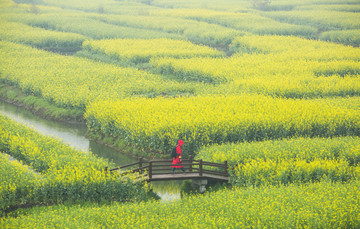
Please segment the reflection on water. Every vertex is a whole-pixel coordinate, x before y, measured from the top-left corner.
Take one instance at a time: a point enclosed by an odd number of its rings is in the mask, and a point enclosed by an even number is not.
[[[173,181],[161,181],[151,182],[153,187],[153,191],[159,195],[161,197],[161,201],[171,201],[176,200],[180,198],[180,187],[182,183],[183,182],[179,180],[175,180]]]
[[[86,124],[69,124],[61,122],[51,121],[41,118],[22,108],[0,101],[0,112],[1,114],[9,117],[18,122],[26,125],[36,130],[45,135],[57,138],[77,149],[89,152],[90,150],[94,154],[106,159],[118,166],[129,164],[137,161],[138,159],[121,153],[111,148],[88,139],[85,137],[87,130]],[[164,200],[172,200],[180,198],[179,189],[182,181],[168,181],[166,182],[153,182],[153,190]]]
[[[120,166],[132,163],[137,161],[138,159],[134,157],[131,157],[125,154],[123,154],[115,150],[114,149],[98,143],[94,141],[90,140],[89,144],[91,152],[103,158],[105,158],[112,162],[117,166]]]

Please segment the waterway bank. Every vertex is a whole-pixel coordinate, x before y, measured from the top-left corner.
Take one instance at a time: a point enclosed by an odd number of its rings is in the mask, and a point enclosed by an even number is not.
[[[6,103],[11,104],[29,111],[35,115],[43,118],[47,120],[58,121],[74,124],[85,124],[86,121],[83,117],[84,111],[77,109],[68,109],[59,107],[51,103],[46,101],[42,98],[32,95],[26,95],[22,90],[17,87],[13,86],[0,82],[0,100]]]
[[[105,158],[117,166],[120,166],[136,162],[139,158],[124,154],[103,144],[101,144],[86,137],[87,127],[85,124],[73,124],[56,121],[48,120],[35,115],[31,112],[15,105],[0,101],[0,112],[1,114],[9,117],[18,122],[33,128],[34,129],[45,135],[55,137],[62,140],[64,143],[68,144],[77,149],[88,152],[90,151],[94,154],[100,157]],[[180,197],[180,188],[181,182],[177,181],[170,182],[156,182],[152,183],[154,191],[161,197],[163,201],[167,201],[181,198]]]

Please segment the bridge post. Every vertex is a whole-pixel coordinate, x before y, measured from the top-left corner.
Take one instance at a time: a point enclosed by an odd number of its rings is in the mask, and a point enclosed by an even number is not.
[[[189,155],[189,160],[188,158],[189,162],[190,165],[189,166],[189,172],[192,172],[192,164],[193,160],[191,155]]]
[[[203,162],[201,158],[199,161],[199,176],[202,176],[203,175],[202,166],[202,162]]]
[[[198,189],[199,193],[204,193],[206,189],[205,188],[208,183],[208,180],[206,179],[193,179],[192,182],[193,187],[199,188]]]
[[[150,161],[149,164],[149,179],[152,179],[152,161]]]
[[[228,173],[228,165],[227,161],[224,161],[225,168],[224,169],[225,175],[229,174]]]
[[[142,174],[142,170],[141,167],[142,169],[142,164],[143,158],[141,157],[139,157],[139,170],[140,174]]]

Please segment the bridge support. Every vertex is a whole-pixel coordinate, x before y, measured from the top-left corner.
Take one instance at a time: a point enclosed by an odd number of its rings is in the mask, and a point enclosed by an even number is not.
[[[205,187],[208,183],[208,180],[206,179],[193,179],[192,182],[193,187],[196,188],[197,188],[200,193],[204,193],[205,191]]]

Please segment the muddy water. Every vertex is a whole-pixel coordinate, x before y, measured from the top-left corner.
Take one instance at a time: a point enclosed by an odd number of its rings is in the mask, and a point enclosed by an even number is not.
[[[1,114],[9,117],[18,122],[26,125],[36,130],[45,135],[55,137],[77,149],[82,150],[87,152],[91,151],[92,152],[100,157],[105,158],[116,164],[118,166],[125,165],[137,161],[137,158],[125,155],[111,148],[91,140],[85,137],[87,130],[86,124],[69,124],[61,122],[51,121],[41,118],[22,108],[4,102],[0,100],[0,112]],[[174,200],[180,198],[179,189],[181,182],[177,181],[172,182],[153,182],[154,191],[165,201]]]

